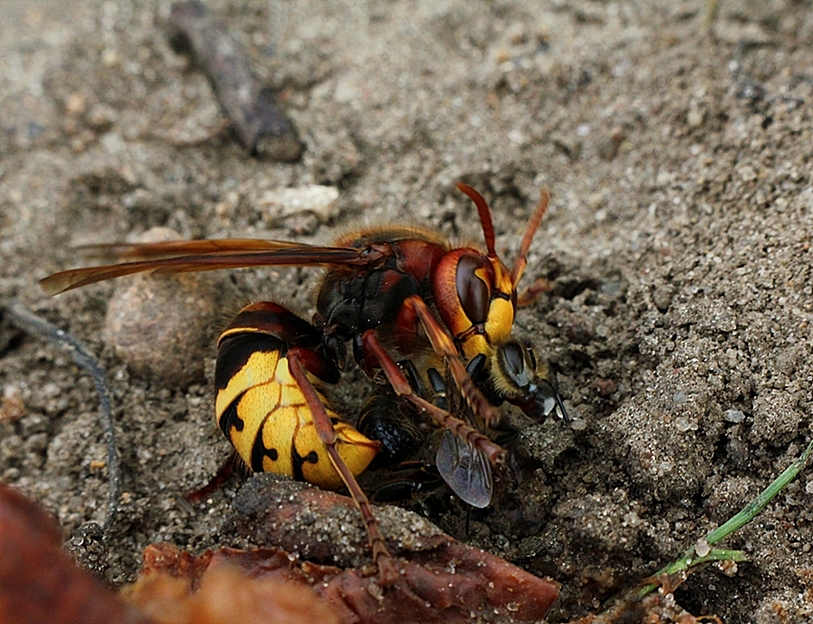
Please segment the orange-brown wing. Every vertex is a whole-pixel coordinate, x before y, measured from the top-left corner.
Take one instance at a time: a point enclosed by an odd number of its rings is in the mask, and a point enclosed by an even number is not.
[[[143,259],[198,254],[223,253],[265,251],[298,247],[311,247],[305,244],[289,241],[254,239],[205,239],[201,240],[174,240],[151,243],[122,243],[81,245],[77,248],[83,255],[121,260],[131,258]]]
[[[282,242],[241,239],[223,239],[203,241],[170,241],[158,243],[101,245],[97,249],[119,257],[146,257],[146,260],[79,268],[59,272],[40,280],[40,285],[45,292],[52,295],[105,280],[138,273],[154,273],[163,274],[261,266],[298,265],[310,266],[329,265],[364,266],[376,261],[378,255],[369,250],[339,247],[322,247]]]

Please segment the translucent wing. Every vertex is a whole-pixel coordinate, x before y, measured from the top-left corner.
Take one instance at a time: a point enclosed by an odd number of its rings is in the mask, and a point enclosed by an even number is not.
[[[474,507],[481,508],[487,507],[491,500],[493,489],[493,481],[490,462],[485,454],[447,429],[444,431],[436,457],[436,466],[441,476],[458,496],[464,501]]]
[[[364,266],[376,261],[376,251],[369,249],[358,249],[346,247],[324,247],[305,245],[281,241],[268,241],[248,239],[221,239],[194,241],[171,241],[141,244],[116,244],[85,247],[94,253],[122,259],[137,258],[142,259],[127,262],[72,269],[56,273],[41,280],[40,285],[47,294],[55,294],[101,281],[138,273],[155,273],[162,274],[275,265],[333,265]]]

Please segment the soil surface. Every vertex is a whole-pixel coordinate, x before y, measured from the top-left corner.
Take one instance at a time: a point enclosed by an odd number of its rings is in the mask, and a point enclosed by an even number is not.
[[[15,299],[72,333],[98,355],[109,377],[123,474],[119,509],[105,544],[93,529],[107,510],[106,453],[94,383],[65,353],[14,328],[5,313],[0,321],[0,477],[40,501],[57,516],[77,557],[118,585],[134,579],[145,546],[164,540],[196,551],[235,540],[221,529],[242,480],[236,477],[196,508],[184,503],[184,494],[205,484],[231,449],[213,423],[211,382],[216,338],[232,313],[251,300],[281,300],[309,317],[318,270],[247,270],[189,278],[123,279],[47,299],[35,282],[54,271],[86,263],[76,245],[134,239],[156,225],[173,229],[181,238],[252,237],[328,243],[356,224],[417,222],[455,240],[482,240],[475,209],[453,186],[464,179],[492,204],[499,252],[510,265],[541,186],[550,188],[552,203],[529,255],[525,283],[546,276],[553,288],[518,314],[517,332],[532,339],[554,370],[572,422],[524,423],[516,452],[521,470],[497,469],[494,503],[486,510],[468,510],[443,487],[408,503],[446,531],[564,585],[552,623],[597,610],[603,601],[658,570],[744,506],[800,454],[810,438],[813,409],[813,251],[813,12],[809,1],[754,2],[723,0],[709,30],[703,2],[497,1],[211,1],[207,5],[245,49],[256,73],[278,93],[306,148],[301,162],[277,163],[249,157],[226,127],[207,79],[169,46],[165,28],[169,3],[4,0],[0,34],[0,308]],[[723,544],[748,554],[736,569],[708,567],[691,576],[674,594],[690,613],[719,615],[726,622],[799,622],[813,619],[813,475],[808,470],[771,502],[760,516]],[[280,189],[315,186],[328,200],[310,210],[278,211]],[[366,382],[352,371],[334,398],[351,419]]]

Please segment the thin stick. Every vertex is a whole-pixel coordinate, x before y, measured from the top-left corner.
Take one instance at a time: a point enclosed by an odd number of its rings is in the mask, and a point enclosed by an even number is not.
[[[261,84],[252,70],[246,52],[229,35],[224,28],[208,11],[203,3],[197,0],[173,3],[168,21],[170,42],[177,48],[189,50],[200,69],[208,77],[223,110],[231,122],[238,137],[251,154],[279,161],[297,161],[301,156],[303,147],[293,126],[279,107],[275,94]]]
[[[74,362],[88,373],[93,379],[100,402],[100,422],[103,429],[108,458],[108,472],[109,482],[108,507],[103,526],[106,537],[117,511],[121,485],[120,465],[116,445],[113,423],[109,389],[104,371],[93,353],[75,337],[25,308],[20,302],[14,300],[5,308],[12,323],[32,336],[38,338],[70,355]]]

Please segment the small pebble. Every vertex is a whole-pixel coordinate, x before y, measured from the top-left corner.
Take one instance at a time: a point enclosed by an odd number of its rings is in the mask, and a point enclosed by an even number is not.
[[[168,388],[181,388],[204,381],[204,364],[208,358],[214,357],[217,334],[224,324],[222,310],[223,277],[210,274],[187,273],[182,275],[164,275],[158,276],[140,275],[129,278],[115,293],[109,302],[103,335],[105,341],[127,365],[132,374]],[[177,234],[165,228],[156,228],[146,233],[141,242],[178,239]]]

